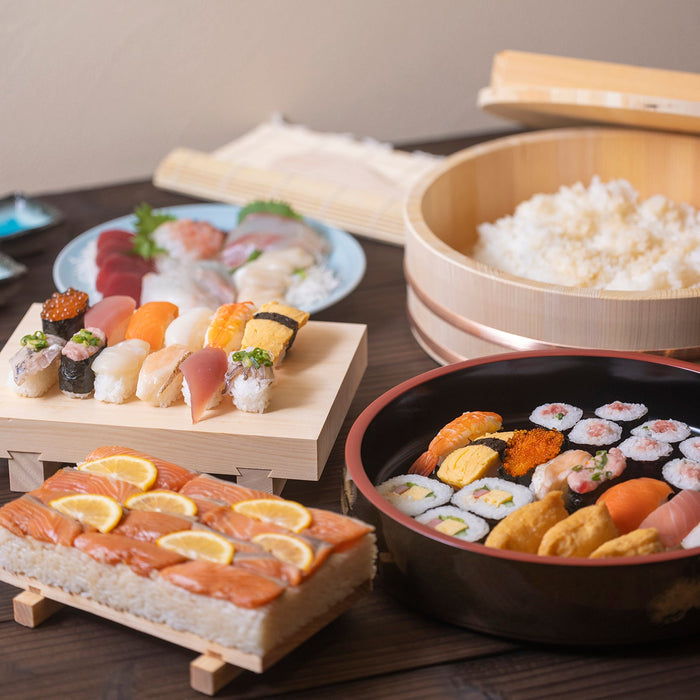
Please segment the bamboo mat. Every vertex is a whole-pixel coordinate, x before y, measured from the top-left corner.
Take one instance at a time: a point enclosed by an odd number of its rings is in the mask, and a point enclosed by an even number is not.
[[[279,119],[272,119],[217,150],[209,153],[186,148],[176,148],[157,166],[153,181],[157,187],[207,199],[242,205],[256,199],[273,199],[286,201],[302,214],[367,237],[403,246],[403,206],[410,187],[440,162],[441,157],[418,152],[411,153],[395,150],[391,145],[371,140],[359,140],[347,134],[318,133],[304,126],[288,124]]]

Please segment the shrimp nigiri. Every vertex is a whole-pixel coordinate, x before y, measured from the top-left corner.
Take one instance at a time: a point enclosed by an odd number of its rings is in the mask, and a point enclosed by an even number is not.
[[[484,434],[498,431],[502,425],[502,417],[496,413],[479,411],[473,411],[464,413],[444,426],[431,441],[427,450],[418,457],[409,470],[410,473],[426,476],[430,474],[438,464],[439,460],[454,450],[467,445],[471,440]]]
[[[125,335],[126,339],[138,338],[148,342],[152,352],[163,347],[166,329],[171,322],[178,316],[179,310],[176,305],[166,301],[153,301],[143,304],[131,317]]]
[[[240,349],[246,323],[252,318],[255,310],[254,304],[248,301],[238,303],[224,304],[217,309],[207,329],[205,336],[205,345],[222,349],[227,353]]]

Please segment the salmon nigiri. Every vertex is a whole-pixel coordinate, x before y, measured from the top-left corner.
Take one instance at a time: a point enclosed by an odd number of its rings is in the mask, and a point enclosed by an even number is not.
[[[183,394],[186,403],[190,404],[192,422],[197,423],[208,408],[212,408],[218,405],[222,399],[225,379],[228,363],[226,352],[222,349],[217,347],[205,347],[188,356],[179,366],[183,374]]]
[[[657,529],[662,543],[668,548],[673,548],[678,546],[686,535],[700,522],[700,491],[687,489],[680,492],[671,499],[656,509],[644,519],[640,525],[640,529],[653,527]]]
[[[153,301],[145,304],[135,311],[128,324],[125,335],[127,339],[136,338],[144,340],[149,343],[152,352],[163,347],[166,330],[168,326],[178,315],[179,310],[176,305],[166,301]]]
[[[227,353],[240,349],[246,323],[252,318],[255,310],[254,304],[248,301],[238,303],[224,304],[217,309],[207,329],[205,336],[205,345],[222,349]]]
[[[645,518],[667,500],[672,491],[668,484],[660,480],[644,477],[621,482],[611,487],[598,498],[597,503],[605,503],[612,518],[620,534],[625,534],[637,529]]]

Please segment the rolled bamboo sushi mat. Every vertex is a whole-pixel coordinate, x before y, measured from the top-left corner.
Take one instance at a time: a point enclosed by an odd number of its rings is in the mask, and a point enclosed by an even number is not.
[[[423,153],[411,153],[395,150],[391,145],[369,140],[361,141],[349,135],[320,133],[299,125],[290,125],[277,119],[260,125],[238,139],[210,153],[184,148],[176,148],[157,166],[153,181],[158,187],[208,199],[242,205],[256,199],[273,199],[286,201],[302,214],[379,241],[404,245],[403,208],[405,199],[412,185],[440,161],[441,157]]]

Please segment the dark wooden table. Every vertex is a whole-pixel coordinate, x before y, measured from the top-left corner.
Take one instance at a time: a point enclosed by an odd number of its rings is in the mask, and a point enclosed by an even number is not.
[[[494,700],[544,698],[700,698],[700,639],[620,649],[553,648],[498,639],[430,620],[402,607],[383,591],[380,579],[371,594],[264,674],[244,673],[218,693],[218,697],[359,698],[456,698]],[[65,608],[35,629],[24,628],[13,621],[12,598],[19,590],[0,583],[0,696],[4,699],[43,699],[202,698],[189,687],[189,663],[197,654],[82,612]],[[342,485],[344,442],[352,422],[371,401],[398,383],[437,366],[415,343],[407,322],[401,248],[359,238],[367,258],[367,273],[358,288],[347,298],[313,317],[318,320],[363,323],[368,325],[369,365],[319,482],[288,482],[283,495],[309,505],[338,510]],[[136,204],[147,202],[156,207],[191,203],[197,200],[158,190],[146,181],[43,196],[65,214],[65,222],[54,229],[45,251],[23,260],[30,268],[20,291],[0,312],[0,341],[4,344],[31,302],[42,301],[54,291],[51,272],[55,256],[72,238],[95,225],[131,212]],[[420,145],[423,149],[446,154],[481,139],[475,138]],[[0,459],[0,504],[16,496],[9,492],[7,462]]]

